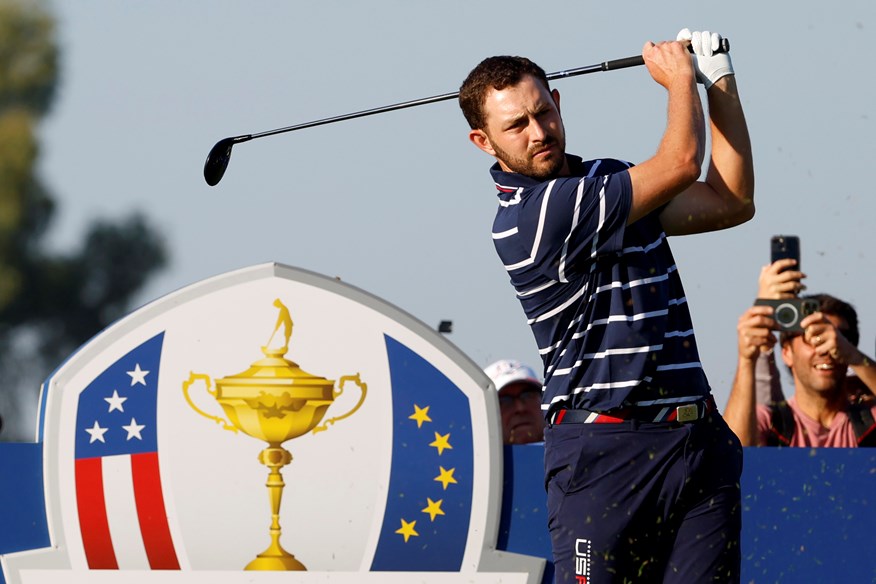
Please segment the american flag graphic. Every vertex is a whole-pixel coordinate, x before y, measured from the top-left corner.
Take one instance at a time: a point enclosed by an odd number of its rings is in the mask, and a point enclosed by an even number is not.
[[[180,566],[168,522],[160,475],[157,434],[157,397],[160,361],[164,332],[143,343],[116,361],[92,381],[79,396],[75,430],[75,489],[81,536],[89,569],[132,569],[179,570]]]

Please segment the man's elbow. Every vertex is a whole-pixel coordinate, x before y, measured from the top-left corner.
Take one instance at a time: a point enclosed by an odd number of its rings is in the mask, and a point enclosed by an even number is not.
[[[740,225],[749,221],[755,216],[756,210],[753,198],[750,197],[740,200],[730,214],[728,218],[731,223],[729,226],[735,226]]]
[[[702,169],[701,161],[695,156],[681,158],[676,165],[677,178],[679,182],[687,187],[691,185],[698,180],[701,175]]]

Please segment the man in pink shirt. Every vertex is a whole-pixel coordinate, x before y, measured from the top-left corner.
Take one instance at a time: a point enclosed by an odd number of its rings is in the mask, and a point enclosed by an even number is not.
[[[738,325],[738,364],[733,387],[723,416],[744,446],[780,445],[810,447],[857,447],[876,443],[876,406],[870,404],[863,406],[850,404],[845,387],[846,373],[849,367],[871,391],[876,390],[876,364],[857,349],[858,333],[857,314],[852,306],[829,295],[810,296],[819,302],[820,310],[802,320],[803,333],[782,332],[780,339],[782,360],[790,368],[795,384],[794,396],[785,402],[762,405],[756,403],[755,380],[755,364],[760,353],[771,350],[776,341],[772,331],[778,328],[772,316],[773,308],[766,306],[752,306],[740,317]]]

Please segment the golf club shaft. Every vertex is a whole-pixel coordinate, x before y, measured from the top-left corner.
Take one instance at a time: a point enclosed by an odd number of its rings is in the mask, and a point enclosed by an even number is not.
[[[222,178],[229,162],[232,148],[235,144],[242,143],[254,139],[347,120],[459,98],[459,92],[453,92],[375,108],[262,132],[225,138],[216,143],[208,155],[204,169],[204,177],[209,186],[215,186]],[[598,64],[555,72],[547,75],[548,80],[562,79],[595,72],[608,71],[643,65],[645,60],[639,55],[630,57],[602,62]],[[724,39],[717,52],[729,52],[729,41]]]
[[[455,99],[459,97],[459,92],[452,92],[375,108],[313,121],[248,135],[235,137],[235,143],[249,140],[313,127],[393,111]],[[561,79],[595,72],[608,71],[643,65],[644,61],[640,55],[626,58],[608,61],[598,64],[555,72],[547,75],[547,80]]]

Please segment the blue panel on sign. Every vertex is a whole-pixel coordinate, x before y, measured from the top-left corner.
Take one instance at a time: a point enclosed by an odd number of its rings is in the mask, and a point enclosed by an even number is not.
[[[876,452],[872,449],[746,448],[742,488],[743,495],[742,582],[876,582],[876,565],[869,550],[873,525],[876,520]]]
[[[42,461],[42,444],[0,443],[0,504],[0,554],[46,547],[50,545],[45,506]]]
[[[496,548],[502,550],[545,558],[547,562],[545,566],[542,582],[547,583],[553,582],[554,569],[550,537],[547,528],[546,494],[542,478],[544,461],[544,444],[540,442],[531,444],[504,446],[503,495],[499,531]]]
[[[473,474],[473,446],[470,405],[466,395],[440,371],[422,357],[389,336],[385,336],[392,388],[393,420],[392,465],[384,519],[371,571],[459,571],[468,536],[472,502]]]

